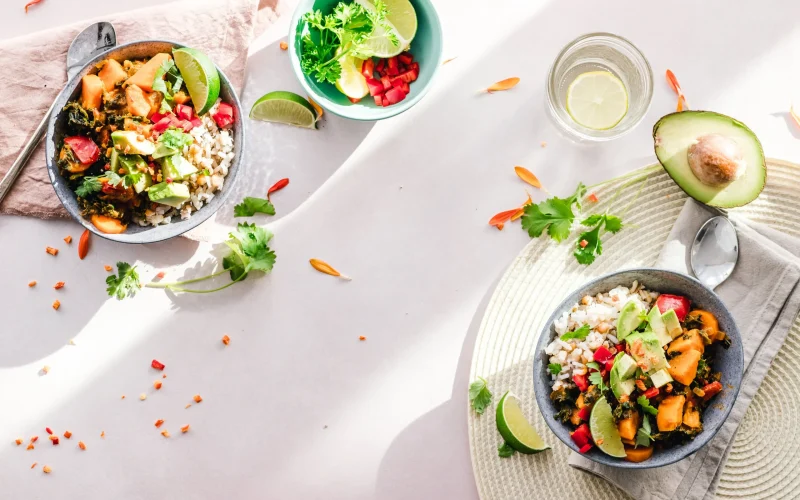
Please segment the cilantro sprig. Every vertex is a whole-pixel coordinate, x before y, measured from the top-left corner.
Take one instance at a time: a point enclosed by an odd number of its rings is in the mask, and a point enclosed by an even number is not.
[[[78,197],[85,198],[96,192],[102,191],[102,183],[100,180],[101,176],[86,176],[82,178],[82,182],[75,190],[75,192]]]
[[[613,233],[617,233],[622,227],[622,222],[621,218],[607,213],[601,214],[594,214],[585,219],[580,223],[584,226],[593,226],[593,228],[580,234],[577,240],[574,255],[580,264],[588,265],[594,262],[597,256],[602,255],[602,243],[600,237],[603,230]]]
[[[549,372],[553,375],[557,375],[562,371],[562,367],[560,364],[556,363],[550,363],[549,365],[548,363],[548,368]]]
[[[498,456],[502,458],[508,458],[514,455],[516,452],[508,443],[504,442],[498,447]]]
[[[639,445],[647,447],[653,439],[651,434],[652,430],[648,415],[644,415],[642,422],[642,427],[637,430],[635,445],[638,447]]]
[[[560,338],[560,340],[565,341],[572,339],[584,340],[590,332],[590,327],[588,324],[584,324],[579,328],[574,331],[563,334]]]
[[[642,395],[637,398],[637,402],[640,407],[646,412],[652,415],[658,415],[658,409],[650,405],[649,399],[643,395]]]
[[[275,215],[275,209],[273,205],[269,200],[253,197],[245,197],[241,203],[234,206],[234,217],[247,217],[255,215],[255,213],[262,213],[270,215]]]
[[[302,70],[307,74],[316,78],[318,82],[328,82],[334,84],[341,75],[341,59],[349,55],[364,59],[373,55],[366,44],[371,37],[387,37],[395,47],[399,41],[393,29],[386,19],[388,11],[382,0],[375,0],[373,9],[366,9],[361,4],[340,2],[336,6],[331,14],[325,15],[319,10],[308,12],[302,18],[300,23],[305,23],[308,29],[301,38],[302,47],[300,55]]]
[[[116,297],[119,301],[127,297],[134,297],[141,287],[138,274],[135,267],[125,262],[117,262],[117,267],[118,275],[111,275],[106,278],[107,288],[107,292],[110,297]]]
[[[487,381],[481,377],[478,377],[478,379],[470,384],[469,391],[469,398],[472,408],[479,414],[483,414],[486,408],[491,404],[492,394],[488,387]]]
[[[180,90],[183,80],[177,68],[172,59],[167,59],[160,65],[155,74],[152,89],[163,93],[163,98],[159,112],[164,113],[172,111],[172,106],[174,103],[174,94]]]

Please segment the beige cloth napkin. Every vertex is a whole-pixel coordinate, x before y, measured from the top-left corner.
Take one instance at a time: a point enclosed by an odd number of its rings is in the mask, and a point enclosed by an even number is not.
[[[255,29],[263,29],[277,17],[278,0],[248,0],[188,0],[131,11],[25,36],[0,43],[0,67],[17,68],[12,72],[6,72],[0,90],[0,122],[5,124],[0,130],[0,178],[4,175],[54,99],[66,83],[66,53],[72,39],[86,26],[97,21],[110,21],[115,27],[118,44],[145,39],[165,39],[179,42],[206,52],[227,75],[241,94],[249,45]],[[52,188],[45,166],[43,141],[31,158],[8,195],[0,206],[0,214],[29,215],[45,219],[68,216]]]
[[[747,409],[800,310],[800,240],[761,225],[740,219],[732,214],[731,219],[737,228],[740,254],[737,266],[731,277],[715,290],[733,314],[743,338],[745,369],[741,390],[729,417],[713,440],[693,455],[677,463],[657,469],[641,470],[616,469],[593,462],[576,453],[570,454],[569,465],[605,478],[636,499],[708,500],[713,498],[737,429]],[[708,209],[692,200],[688,200],[673,228],[657,263],[659,267],[690,274],[687,262],[687,253],[699,227],[713,215]]]

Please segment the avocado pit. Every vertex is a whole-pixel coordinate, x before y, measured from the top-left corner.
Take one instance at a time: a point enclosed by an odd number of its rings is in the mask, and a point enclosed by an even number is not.
[[[708,134],[700,137],[688,149],[687,157],[689,166],[694,175],[704,184],[714,187],[724,186],[741,177],[745,173],[746,165],[742,149],[736,141],[719,134]]]

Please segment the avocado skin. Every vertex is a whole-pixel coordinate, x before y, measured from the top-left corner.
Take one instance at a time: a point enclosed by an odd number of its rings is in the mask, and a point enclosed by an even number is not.
[[[734,208],[744,206],[751,202],[760,195],[766,185],[767,179],[767,170],[766,161],[762,145],[756,134],[742,122],[727,115],[711,111],[697,110],[686,110],[684,111],[672,112],[662,117],[654,124],[652,134],[654,145],[654,151],[659,162],[662,167],[677,185],[689,196],[701,203],[720,208]],[[695,116],[711,116],[729,121],[731,125],[745,130],[752,139],[760,154],[762,161],[760,165],[748,165],[748,168],[759,168],[764,171],[764,181],[757,193],[752,200],[722,204],[707,203],[698,199],[684,189],[683,185],[684,179],[680,179],[669,169],[664,164],[658,156],[658,132],[663,123],[672,119],[678,115],[684,115],[691,114]]]

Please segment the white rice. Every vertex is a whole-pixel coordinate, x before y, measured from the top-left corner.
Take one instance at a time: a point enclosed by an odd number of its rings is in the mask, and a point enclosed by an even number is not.
[[[602,344],[614,354],[619,343],[616,337],[616,321],[624,305],[629,301],[636,301],[647,311],[658,297],[658,293],[645,290],[638,282],[634,281],[631,287],[619,286],[605,293],[600,293],[593,297],[588,295],[583,298],[554,322],[556,336],[545,349],[550,364],[559,364],[562,370],[556,375],[551,374],[552,390],[575,386],[572,376],[586,374],[589,370],[586,365],[594,360],[593,354]],[[586,324],[590,326],[590,332],[584,340],[574,339],[563,341],[559,338],[566,333],[576,330]]]
[[[181,154],[198,169],[198,173],[192,175],[181,183],[188,186],[190,193],[190,199],[177,208],[170,207],[165,205],[156,205],[155,210],[146,210],[144,219],[136,218],[135,221],[142,226],[165,224],[170,223],[173,217],[188,219],[191,215],[213,199],[216,192],[222,189],[231,163],[235,155],[232,131],[218,128],[211,115],[217,111],[221,98],[209,111],[201,117],[202,126],[195,127],[189,133],[194,139],[194,144],[185,147]]]

